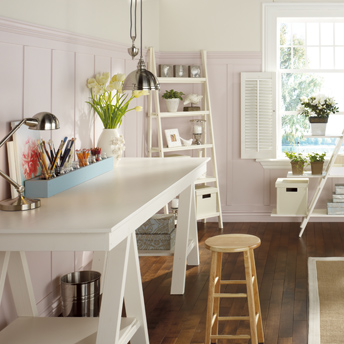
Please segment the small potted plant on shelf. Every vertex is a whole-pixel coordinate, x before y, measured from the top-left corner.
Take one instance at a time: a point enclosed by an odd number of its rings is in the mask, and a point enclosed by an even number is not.
[[[182,96],[185,94],[182,92],[176,91],[172,89],[170,90],[166,90],[164,94],[162,96],[165,100],[168,113],[169,112],[177,112],[180,100],[183,100]]]
[[[312,175],[321,175],[323,171],[323,167],[326,154],[327,153],[321,153],[323,154],[313,152],[308,154],[308,158],[311,166]]]
[[[304,170],[304,168],[307,163],[307,158],[305,157],[300,153],[290,152],[286,151],[285,154],[290,161],[292,169],[292,174],[295,175],[302,175]]]
[[[300,100],[301,104],[297,108],[297,113],[304,116],[308,117],[311,125],[311,129],[312,135],[319,135],[321,136],[325,135],[326,127],[327,121],[328,123],[328,118],[331,113],[336,113],[339,109],[336,105],[334,98],[329,97],[319,94],[319,95],[308,97],[301,97]]]

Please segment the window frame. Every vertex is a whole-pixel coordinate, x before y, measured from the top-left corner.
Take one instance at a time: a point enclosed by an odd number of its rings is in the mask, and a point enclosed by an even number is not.
[[[279,24],[279,18],[334,18],[344,18],[344,3],[268,3],[264,3],[262,6],[262,72],[275,72],[276,78],[275,82],[276,86],[275,104],[276,114],[276,138],[276,155],[275,159],[264,160],[268,163],[266,165],[263,160],[259,160],[265,168],[271,168],[271,162],[276,161],[284,161],[285,159],[278,158],[278,154],[281,150],[281,117],[279,113],[278,101],[280,98],[278,82],[279,82],[279,74],[276,69],[279,56],[278,50]]]

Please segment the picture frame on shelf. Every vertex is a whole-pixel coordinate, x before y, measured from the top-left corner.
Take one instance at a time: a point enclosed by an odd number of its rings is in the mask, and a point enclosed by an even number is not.
[[[188,77],[188,66],[186,65],[174,65],[173,69],[174,71],[174,77]]]
[[[168,148],[170,148],[182,146],[180,137],[178,129],[166,129],[165,132],[166,139]]]
[[[198,65],[190,65],[189,68],[189,77],[193,78],[197,78],[201,77],[201,67]]]
[[[173,77],[173,65],[165,64],[160,64],[159,67],[159,73],[160,77]]]

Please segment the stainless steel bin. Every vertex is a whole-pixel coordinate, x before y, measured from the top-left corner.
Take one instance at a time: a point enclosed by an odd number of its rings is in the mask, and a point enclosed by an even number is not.
[[[78,271],[76,272],[69,273],[61,277],[61,287],[62,309],[64,317],[95,317],[99,316],[100,304],[100,273],[95,271]]]

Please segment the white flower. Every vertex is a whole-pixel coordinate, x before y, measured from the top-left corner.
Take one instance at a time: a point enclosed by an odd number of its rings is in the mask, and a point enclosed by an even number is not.
[[[135,109],[136,112],[139,112],[143,110],[143,107],[141,106],[136,106]]]
[[[87,87],[89,88],[93,88],[97,85],[98,85],[97,81],[93,78],[89,78],[87,81]]]
[[[104,85],[108,82],[109,78],[109,73],[107,72],[103,72],[102,74],[98,74],[96,77],[96,81],[97,81],[99,85]]]
[[[122,82],[125,80],[126,76],[127,75],[119,73],[115,76],[117,76],[117,81]]]
[[[326,96],[322,94],[318,94],[315,98],[317,103],[320,105],[320,104],[324,104],[326,98],[327,98]]]
[[[134,93],[133,94],[135,98],[139,98],[140,96],[149,95],[149,91],[147,90],[142,90],[140,91],[136,90],[132,92]]]
[[[302,103],[308,102],[308,98],[306,97],[301,97],[300,100]]]
[[[328,103],[333,106],[336,104],[334,98],[328,98]]]
[[[111,91],[115,90],[115,85],[112,83],[108,84],[105,88],[106,91],[109,92],[113,92]]]
[[[190,104],[189,103],[193,104],[197,104],[203,97],[203,95],[191,94],[190,94],[185,98],[184,105]]]
[[[114,81],[110,83],[111,86],[120,93],[122,93],[122,82],[120,81]]]
[[[96,96],[100,94],[104,93],[104,88],[101,86],[97,84],[93,89],[92,87],[93,95]]]
[[[304,112],[306,109],[304,105],[298,105],[297,107],[297,111],[299,114]]]

